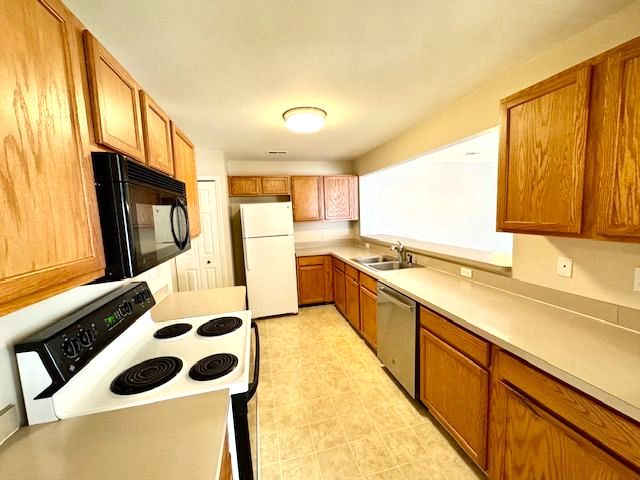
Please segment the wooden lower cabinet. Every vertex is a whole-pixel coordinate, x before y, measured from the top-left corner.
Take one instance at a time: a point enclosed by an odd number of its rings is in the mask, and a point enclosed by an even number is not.
[[[346,315],[346,277],[343,269],[341,270],[334,260],[333,269],[333,281],[334,301],[337,309],[344,315]]]
[[[359,283],[350,276],[346,276],[346,316],[348,320],[356,330],[361,331],[360,324]]]
[[[222,455],[222,461],[220,469],[219,480],[232,480],[232,465],[230,451],[229,452],[228,434],[226,435]]]
[[[464,355],[423,328],[420,328],[420,362],[421,366],[420,399],[481,468],[486,468],[487,452],[487,425],[489,394],[489,372]]]
[[[364,275],[361,275],[360,292],[360,321],[361,333],[366,342],[373,348],[377,349],[377,294],[365,287],[365,283],[362,282]]]
[[[491,397],[491,413],[489,433],[489,475],[492,480],[520,479],[605,480],[640,480],[640,427],[586,396],[504,352],[499,352],[495,361]]]
[[[298,257],[297,262],[298,292],[298,301],[299,305],[309,305],[329,302],[333,301],[333,276],[331,258],[330,256],[314,256],[310,257]]]

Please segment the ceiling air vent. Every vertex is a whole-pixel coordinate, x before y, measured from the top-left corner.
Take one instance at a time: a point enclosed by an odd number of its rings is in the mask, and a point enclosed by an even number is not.
[[[285,155],[289,152],[288,151],[280,150],[274,150],[272,151],[267,151],[267,155]]]

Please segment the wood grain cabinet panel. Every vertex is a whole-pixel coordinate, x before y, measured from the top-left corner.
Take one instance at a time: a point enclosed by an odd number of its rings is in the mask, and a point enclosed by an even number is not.
[[[277,177],[262,177],[261,182],[261,189],[262,195],[290,195],[289,181],[289,177],[283,176]]]
[[[478,465],[484,469],[486,465],[486,455],[489,391],[489,376],[488,372],[450,346],[421,327],[420,332],[421,366],[421,391],[420,398],[438,420],[456,439]]]
[[[146,163],[151,167],[173,176],[174,172],[174,165],[172,153],[172,144],[170,120],[168,116],[154,100],[145,92],[141,90],[140,97],[142,115],[143,135],[146,157]]]
[[[291,178],[291,192],[293,211],[293,217],[295,222],[310,221],[324,220],[324,206],[323,179],[319,176],[295,176]]]
[[[325,272],[324,263],[317,265],[310,265],[304,266],[298,265],[298,297],[299,305],[306,305],[324,303],[326,294],[325,287]]]
[[[369,290],[361,284],[360,287],[360,319],[361,333],[366,342],[373,348],[377,349],[377,294]]]
[[[339,269],[337,264],[334,261],[333,272],[333,278],[334,300],[336,308],[345,316],[347,311],[346,306],[346,277],[344,271]]]
[[[605,124],[604,134],[607,153],[604,157],[604,186],[607,200],[600,215],[599,234],[640,239],[640,40],[636,40],[616,51],[607,61]]]
[[[145,161],[138,85],[125,69],[118,62],[97,40],[89,31],[84,31],[85,52],[87,64],[95,139],[97,143],[110,148],[142,162]]]
[[[361,331],[360,318],[359,283],[351,277],[346,276],[346,316],[348,320],[357,331]]]
[[[324,200],[324,212],[326,220],[358,220],[358,177],[350,175],[339,175],[337,176],[327,176],[323,177]]]
[[[229,449],[228,434],[225,436],[225,440],[223,448],[221,464],[220,471],[218,478],[220,480],[232,480],[232,462],[230,453]]]
[[[577,480],[593,479],[604,480],[640,480],[640,475],[632,470],[584,436],[529,400],[504,383],[500,382],[496,385],[492,401],[492,429],[496,428],[493,424],[499,424],[500,437],[492,436],[490,478],[495,480],[523,478]]]
[[[194,238],[201,233],[201,227],[196,164],[194,145],[186,135],[171,121],[171,133],[174,173],[175,178],[185,183],[189,218],[190,237]]]
[[[0,230],[2,234],[2,251],[0,263],[0,316],[60,292],[102,276],[104,267],[100,230],[90,158],[84,152],[79,121],[86,118],[82,100],[81,63],[73,36],[75,19],[58,0],[13,0],[0,3],[0,17],[4,26],[0,50],[0,61],[5,71],[0,77],[0,96],[3,100],[0,110],[0,132],[4,147],[0,153]]]
[[[504,231],[546,233],[567,233],[580,234],[582,217],[591,66],[587,65],[568,70],[501,101],[497,228]]]
[[[229,196],[257,196],[262,194],[262,181],[261,177],[239,176],[231,176],[228,178],[229,184]]]

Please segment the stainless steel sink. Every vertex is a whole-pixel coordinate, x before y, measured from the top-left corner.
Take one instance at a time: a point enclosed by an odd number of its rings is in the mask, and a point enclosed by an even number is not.
[[[389,262],[397,261],[396,258],[389,256],[373,256],[369,257],[353,258],[352,260],[358,263],[365,265],[376,263]]]
[[[406,262],[401,262],[397,261],[389,261],[380,263],[376,263],[368,264],[367,266],[374,269],[381,271],[396,270],[404,269],[421,267],[422,266]]]
[[[405,262],[400,262],[397,258],[389,256],[373,256],[369,257],[353,258],[352,260],[365,266],[380,271],[396,270],[403,269],[421,267],[418,265]]]

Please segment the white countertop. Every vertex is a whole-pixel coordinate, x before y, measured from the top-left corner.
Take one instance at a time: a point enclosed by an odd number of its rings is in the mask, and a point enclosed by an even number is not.
[[[357,247],[324,247],[296,250],[296,256],[323,255],[330,254],[403,293],[473,332],[634,419],[640,422],[640,333],[593,318],[478,283],[468,279],[429,268],[421,268],[380,272],[363,266],[351,259],[380,253]]]

